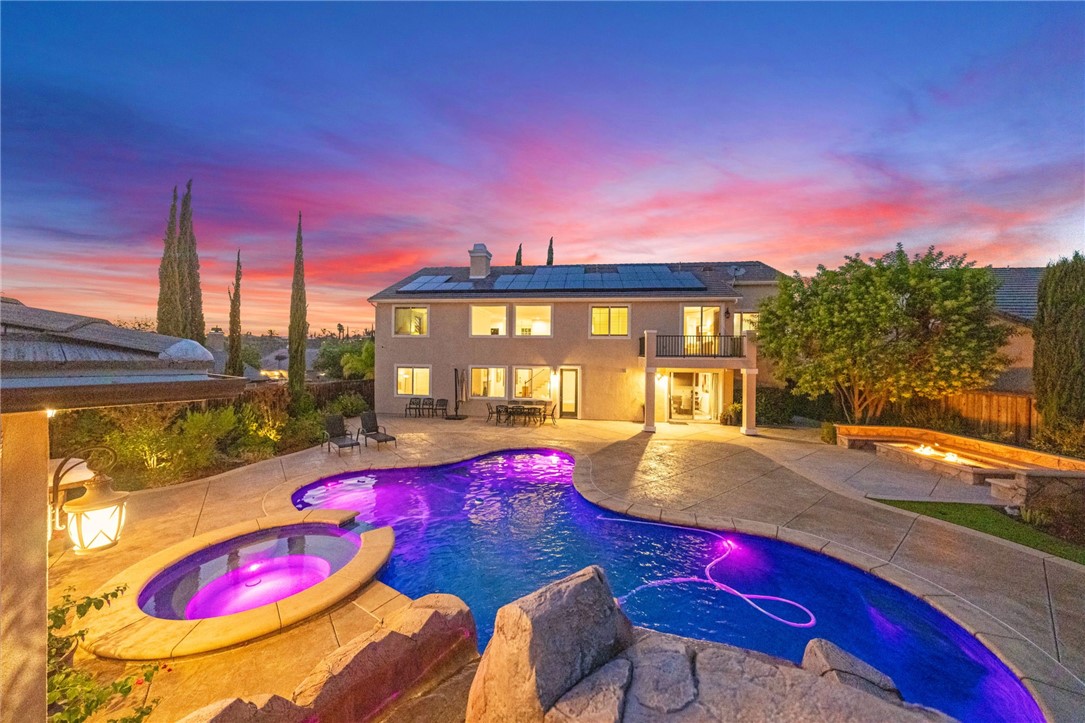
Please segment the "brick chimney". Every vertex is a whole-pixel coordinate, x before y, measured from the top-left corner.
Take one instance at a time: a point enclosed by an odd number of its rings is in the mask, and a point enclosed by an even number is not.
[[[483,243],[476,243],[473,248],[469,251],[470,259],[470,279],[479,279],[487,277],[490,272],[490,262],[492,255]]]

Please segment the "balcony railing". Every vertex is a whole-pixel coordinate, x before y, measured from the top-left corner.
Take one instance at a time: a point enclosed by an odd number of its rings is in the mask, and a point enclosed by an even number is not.
[[[744,340],[742,336],[706,335],[687,336],[683,335],[656,335],[656,356],[676,358],[744,358]],[[644,357],[644,338],[641,336],[639,354]]]

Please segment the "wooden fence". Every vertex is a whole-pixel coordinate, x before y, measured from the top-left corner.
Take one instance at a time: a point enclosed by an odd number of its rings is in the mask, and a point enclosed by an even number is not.
[[[1006,441],[1018,444],[1026,444],[1041,425],[1041,418],[1036,408],[1034,398],[1028,394],[985,391],[973,391],[944,398],[941,405],[944,410],[958,414],[974,426],[979,433],[1005,436]]]

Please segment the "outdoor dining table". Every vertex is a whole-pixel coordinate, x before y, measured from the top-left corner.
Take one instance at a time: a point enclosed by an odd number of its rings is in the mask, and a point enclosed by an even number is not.
[[[513,424],[516,420],[520,420],[526,425],[528,421],[541,421],[542,416],[543,406],[539,405],[509,405],[505,421],[509,425]]]

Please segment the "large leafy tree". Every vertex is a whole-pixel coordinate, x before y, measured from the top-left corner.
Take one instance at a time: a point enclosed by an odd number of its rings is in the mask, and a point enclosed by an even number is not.
[[[341,360],[342,373],[344,378],[373,379],[375,367],[375,345],[372,339],[367,339],[360,342],[357,349],[348,351],[342,355]]]
[[[242,339],[240,315],[242,267],[240,253],[238,249],[235,273],[235,281],[232,291],[228,289],[228,297],[230,302],[229,321],[229,334],[227,359],[225,367],[225,373],[234,376],[242,376],[244,372],[244,362],[242,356]]]
[[[1037,406],[1047,424],[1085,425],[1085,256],[1076,251],[1072,258],[1064,258],[1048,266],[1039,282],[1037,315],[1033,330],[1034,346],[1034,366],[1033,371]]]
[[[304,270],[302,228],[302,216],[299,212],[292,286],[288,340],[288,384],[291,397],[296,400],[303,396],[305,391],[306,351],[308,331],[307,310]]]
[[[890,403],[915,398],[934,399],[988,385],[1006,364],[999,352],[1011,329],[995,320],[994,294],[997,282],[991,273],[960,256],[947,255],[932,248],[910,257],[899,244],[894,252],[866,261],[851,255],[838,270],[819,266],[814,278],[805,280],[797,274],[780,279],[778,294],[762,303],[758,326],[759,351],[777,363],[777,375],[795,381],[794,393],[813,397],[826,392],[837,393],[850,420],[857,422],[875,422]]]
[[[156,320],[156,329],[158,333],[171,336],[184,336],[183,315],[179,304],[180,294],[178,233],[177,224],[177,188],[174,187],[168,222],[163,242],[163,253],[159,269],[159,293]]]
[[[182,337],[194,340],[202,344],[206,341],[205,323],[202,305],[202,292],[200,284],[200,269],[192,217],[192,179],[186,184],[186,191],[182,201],[178,233],[179,285],[179,301],[182,317]]]

